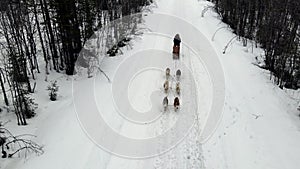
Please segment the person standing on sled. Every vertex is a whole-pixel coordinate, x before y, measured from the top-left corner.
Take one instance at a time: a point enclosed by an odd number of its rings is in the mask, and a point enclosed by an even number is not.
[[[176,34],[173,41],[174,42],[174,46],[179,46],[180,48],[181,39],[179,34]]]
[[[180,47],[181,39],[179,34],[176,34],[173,41],[174,42],[173,51],[173,55],[174,53],[173,58],[173,59],[177,59],[175,60],[179,59]]]

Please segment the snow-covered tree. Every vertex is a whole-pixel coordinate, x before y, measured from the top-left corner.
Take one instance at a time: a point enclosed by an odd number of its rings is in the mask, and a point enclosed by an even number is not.
[[[57,95],[59,88],[58,84],[57,86],[57,81],[55,81],[51,82],[52,83],[48,86],[47,90],[49,91],[50,100],[52,101],[56,101],[57,99]]]

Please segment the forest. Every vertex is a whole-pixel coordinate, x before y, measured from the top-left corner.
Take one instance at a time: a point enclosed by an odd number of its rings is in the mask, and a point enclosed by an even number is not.
[[[47,75],[54,71],[68,75],[73,75],[75,72],[75,64],[85,44],[95,31],[100,29],[109,24],[111,21],[140,12],[146,6],[152,3],[152,0],[68,0],[62,1],[58,0],[0,0],[0,49],[1,53],[0,80],[1,88],[6,106],[12,105],[16,114],[18,125],[26,125],[26,118],[30,118],[34,116],[34,111],[37,106],[34,101],[29,95],[34,92],[36,86],[35,79],[36,74],[41,72],[43,68]],[[250,41],[255,43],[256,47],[262,47],[264,50],[264,65],[260,67],[271,71],[270,77],[281,88],[299,89],[300,85],[300,72],[299,25],[300,11],[299,13],[300,2],[296,0],[276,0],[268,1],[256,0],[252,1],[244,0],[211,0],[215,4],[214,9],[220,16],[223,22],[227,23],[240,40],[241,40],[246,47]],[[113,48],[107,52],[113,57],[117,48],[113,43],[121,44],[113,41],[121,38],[113,29],[121,29],[116,25],[112,25],[102,38],[111,38],[112,40],[105,45]],[[124,41],[129,40],[125,37]]]
[[[300,21],[300,0],[230,0],[211,0],[215,4],[214,9],[221,17],[222,21],[229,25],[233,32],[237,35],[239,40],[243,41],[243,45],[246,46],[249,40],[253,42],[258,46],[264,48],[264,66],[261,67],[270,71],[271,73],[270,78],[274,80],[277,85],[281,88],[299,89],[300,85],[300,29],[299,25]]]
[[[36,83],[34,82],[37,73],[41,73],[42,68],[47,75],[54,71],[68,75],[73,75],[75,72],[75,64],[80,52],[88,39],[93,35],[95,31],[100,29],[108,24],[112,21],[122,17],[131,15],[140,12],[143,8],[151,3],[151,0],[62,0],[0,0],[0,49],[1,53],[0,80],[1,88],[6,106],[13,105],[14,111],[17,117],[17,125],[27,125],[26,119],[33,117],[37,106],[34,101],[30,96],[35,91]],[[116,25],[108,27],[106,34],[100,38],[111,37],[118,40],[118,38],[114,30]],[[135,20],[130,21],[134,24]]]

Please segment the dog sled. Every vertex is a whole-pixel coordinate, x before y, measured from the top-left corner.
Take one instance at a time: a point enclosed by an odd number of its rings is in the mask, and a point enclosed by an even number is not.
[[[179,59],[180,53],[180,47],[181,39],[179,34],[176,34],[173,41],[174,42],[173,49],[173,59]]]

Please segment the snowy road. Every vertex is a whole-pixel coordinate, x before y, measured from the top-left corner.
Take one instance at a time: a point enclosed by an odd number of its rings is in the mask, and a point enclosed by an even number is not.
[[[112,104],[103,110],[106,119],[110,119],[107,123],[111,124],[122,135],[133,138],[145,138],[153,136],[153,133],[157,135],[165,132],[171,130],[169,137],[158,140],[163,150],[169,144],[170,140],[177,139],[178,135],[182,133],[182,130],[177,130],[171,127],[178,121],[179,121],[187,126],[191,127],[190,131],[180,144],[170,151],[153,159],[145,159],[140,163],[144,163],[144,168],[173,168],[204,168],[204,160],[202,154],[201,142],[208,138],[212,131],[208,129],[203,135],[204,139],[200,138],[201,130],[208,124],[206,120],[215,121],[214,126],[220,118],[220,114],[209,119],[209,114],[213,100],[213,88],[211,76],[217,76],[208,72],[207,67],[212,65],[206,65],[205,61],[210,60],[214,63],[216,73],[219,70],[217,61],[213,60],[218,58],[208,40],[190,24],[179,18],[174,17],[172,11],[180,6],[179,1],[163,1],[169,4],[162,4],[162,1],[157,4],[169,8],[165,10],[155,9],[155,12],[144,17],[145,21],[145,25],[150,31],[143,35],[142,40],[137,43],[132,51],[126,54],[121,63],[124,62],[133,55],[141,55],[145,57],[146,53],[138,53],[140,50],[145,51],[150,50],[151,53],[148,59],[142,58],[136,66],[133,61],[126,71],[130,74],[132,68],[138,67],[144,62],[150,62],[154,60],[154,56],[158,55],[162,58],[168,57],[172,75],[179,68],[183,69],[183,65],[189,68],[191,74],[190,78],[185,72],[183,75],[183,94],[182,99],[186,94],[190,100],[183,99],[183,107],[179,113],[184,115],[192,110],[186,111],[184,108],[185,103],[190,103],[191,98],[197,98],[197,103],[187,106],[190,108],[197,108],[196,116],[191,120],[185,120],[172,112],[169,114],[163,114],[159,120],[155,124],[140,126],[123,120],[115,113],[112,114],[110,110],[114,107]],[[151,108],[151,101],[149,100],[153,88],[161,88],[163,80],[160,76],[158,70],[151,70],[138,77],[140,83],[135,84],[133,80],[134,86],[129,86],[129,99],[133,107]],[[172,61],[171,48],[172,50],[172,38],[176,33],[180,33],[183,38],[182,53],[180,62]],[[117,157],[111,157],[110,162],[111,168],[115,168],[118,163],[123,160]],[[96,99],[100,107],[105,100],[101,96]],[[99,89],[96,93],[103,94],[108,88]],[[189,86],[193,81],[197,84],[195,90]],[[163,51],[169,54],[157,54],[155,50]],[[128,165],[137,161],[127,160]],[[187,6],[182,12],[184,13],[189,10]],[[167,66],[161,68],[161,75]],[[151,147],[155,151],[161,151],[155,147]],[[197,120],[195,125],[192,124],[194,119]],[[120,80],[117,76],[117,80],[124,82],[124,79]],[[202,52],[195,53],[195,49]],[[155,98],[161,100],[163,96]],[[99,81],[96,86],[102,85]],[[125,92],[119,95],[127,95]],[[155,103],[152,107],[158,106]],[[159,60],[163,63],[163,58]],[[222,76],[218,80],[222,81]],[[130,88],[135,89],[130,92]],[[154,78],[157,73],[158,77]],[[195,97],[191,94],[196,94]]]
[[[95,79],[95,100],[103,121],[92,123],[93,119],[99,119],[98,115],[91,115],[87,112],[96,112],[89,107],[95,107],[93,102],[83,102],[80,100],[90,100],[86,91],[75,93],[75,107],[78,106],[79,110],[85,106],[85,113],[79,114],[82,125],[93,141],[114,155],[109,158],[108,168],[115,168],[123,162],[130,166],[141,165],[148,168],[178,168],[204,168],[204,160],[202,154],[201,142],[209,137],[221,116],[224,96],[216,97],[214,88],[220,86],[218,90],[224,90],[223,73],[216,54],[208,39],[189,23],[184,20],[173,15],[173,11],[181,5],[178,1],[158,1],[159,8],[154,9],[154,13],[144,16],[144,26],[149,30],[134,45],[133,50],[126,52],[122,57],[115,60],[105,59],[102,64],[110,66],[103,68],[109,76],[113,78],[111,86],[100,76]],[[164,71],[167,67],[171,68],[172,76],[178,68],[184,72],[181,80],[182,92],[180,97],[182,104],[180,111],[175,113],[171,105],[167,113],[162,113],[161,101],[164,96],[162,89]],[[183,39],[180,61],[173,61],[171,52],[173,36],[179,32]],[[152,112],[161,112],[153,121],[137,122],[146,117]],[[140,158],[149,156],[153,158],[138,160],[123,159],[117,156]],[[83,88],[93,88],[86,84],[80,84],[73,90],[78,91]],[[150,140],[149,144],[141,144],[131,139],[143,139]],[[111,146],[103,142],[103,137],[112,139]],[[219,108],[219,113],[211,117],[210,114],[214,108]],[[106,134],[98,137],[95,128]],[[108,137],[111,133],[118,133],[121,137]],[[171,103],[174,98],[174,94],[168,93]],[[155,63],[146,69],[143,66],[149,63]],[[212,105],[219,99],[219,107]],[[141,114],[133,112],[132,108],[136,108]],[[165,10],[161,10],[161,6],[169,7]],[[171,81],[171,85],[174,89],[175,81]],[[187,12],[188,6],[182,12]],[[96,124],[106,124],[104,127]],[[155,70],[150,68],[155,66]],[[161,3],[167,2],[168,5]],[[135,118],[139,120],[131,120]]]

